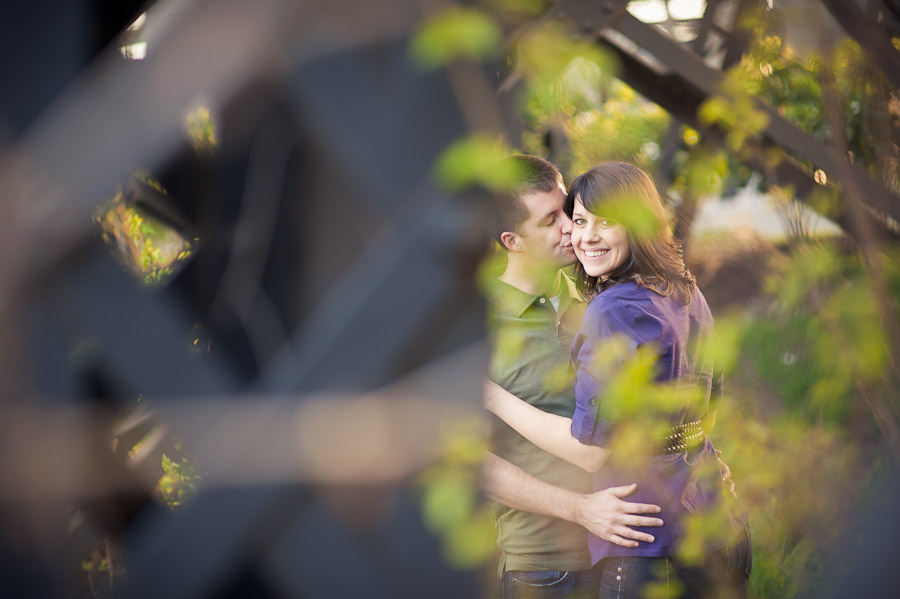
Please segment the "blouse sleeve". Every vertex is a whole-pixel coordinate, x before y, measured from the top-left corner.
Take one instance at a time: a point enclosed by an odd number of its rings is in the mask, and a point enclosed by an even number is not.
[[[572,419],[572,435],[583,444],[607,446],[616,423],[603,417],[602,402],[604,389],[625,359],[636,351],[638,343],[633,334],[627,303],[614,300],[607,300],[601,295],[593,300],[585,313],[580,329],[573,342],[572,359],[575,370],[575,409]]]

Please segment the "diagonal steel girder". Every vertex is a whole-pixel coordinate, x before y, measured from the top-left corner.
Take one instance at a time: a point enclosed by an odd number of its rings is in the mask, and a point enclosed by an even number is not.
[[[20,140],[14,151],[0,155],[0,180],[4,183],[7,217],[3,238],[8,259],[0,264],[0,308],[26,297],[34,281],[59,276],[59,267],[91,232],[90,210],[109,184],[135,163],[153,167],[164,161],[182,139],[182,109],[200,89],[209,94],[214,109],[262,75],[277,80],[291,75],[286,70],[358,48],[369,73],[389,73],[385,54],[369,50],[368,45],[402,38],[420,16],[416,3],[404,0],[379,3],[377,10],[353,0],[324,4],[280,1],[249,7],[240,1],[190,1],[157,50],[136,70],[114,55],[101,62]],[[452,328],[464,317],[481,325],[483,318],[472,290],[471,265],[452,250],[478,241],[479,211],[433,189],[417,187],[402,195],[410,211],[393,240],[386,234],[379,247],[390,261],[360,263],[363,276],[341,306],[358,312],[338,315],[333,330],[314,330],[332,355],[367,356],[355,343],[362,332],[370,332],[371,361],[350,364],[343,379],[379,381],[437,354],[474,330],[472,326]],[[250,551],[266,544],[270,532],[308,507],[310,500],[305,490],[272,485],[256,489],[227,489],[170,519],[168,514],[148,514],[128,532],[130,596],[209,596],[226,591],[233,565],[245,567]],[[184,387],[198,378],[158,367],[178,358],[177,347],[168,357],[115,369],[141,384],[153,374],[171,387]],[[280,376],[264,390],[272,392],[278,383],[299,385],[324,378],[325,355],[302,351],[315,344],[304,338],[297,341],[303,362],[302,380]],[[411,105],[402,121],[414,124],[413,111],[428,109],[429,124],[413,132],[422,135],[446,128],[462,135],[458,117],[451,119],[434,102]],[[406,528],[384,528],[387,532],[415,530],[416,536],[400,539],[419,551],[429,542],[417,511],[409,509],[395,519]],[[358,593],[375,592],[396,581],[413,579],[401,567],[394,567],[377,583],[362,577],[348,579]],[[397,187],[396,171],[411,164],[385,142],[378,157],[394,166],[390,183]],[[177,342],[182,335],[166,334],[170,323],[144,314],[133,322]],[[225,366],[215,365],[208,372],[210,381],[233,390]],[[85,293],[80,301],[92,317],[112,319]],[[122,306],[123,313],[137,306],[159,307],[151,316],[164,312],[157,296],[144,296],[144,303]],[[342,78],[340,83],[365,102],[358,79]],[[380,174],[355,163],[370,185],[381,184]],[[363,310],[384,307],[377,320],[365,321]],[[398,88],[376,80],[389,92],[411,103],[415,97],[396,93]],[[475,397],[474,388],[465,392],[457,384],[458,398]],[[444,596],[472,596],[441,587]],[[324,587],[328,576],[307,582]],[[165,73],[165,95],[156,88]],[[117,351],[112,358],[123,361],[130,356]],[[105,270],[95,277],[106,284]],[[431,179],[423,168],[418,178]],[[479,374],[461,379],[477,382]],[[346,20],[349,11],[361,18]],[[123,274],[115,282],[127,285]],[[367,325],[354,329],[346,323]]]
[[[597,42],[612,49],[625,66],[621,76],[627,83],[683,121],[706,131],[710,130],[698,122],[697,111],[703,100],[721,93],[725,74],[705,64],[702,58],[652,25],[645,24],[621,9],[626,2],[595,3],[584,0],[563,0],[553,9],[558,15],[568,17],[585,30],[585,24],[596,24]],[[792,154],[806,160],[833,176],[841,172],[851,172],[862,195],[870,208],[900,222],[900,196],[869,176],[861,165],[849,162],[838,164],[833,154],[823,143],[786,120],[771,106],[757,99],[757,108],[767,113],[769,121],[759,137],[751,136],[750,143],[760,149],[774,144]],[[816,187],[811,171],[798,162],[786,159],[774,169],[776,175],[793,184],[801,194]],[[613,30],[629,39],[642,50],[652,55],[665,69],[660,73],[613,42],[604,31]],[[843,214],[834,218],[849,232],[849,219]],[[764,160],[761,156],[758,161],[749,160],[763,165]]]
[[[840,25],[864,50],[869,58],[886,77],[894,89],[900,89],[900,55],[890,41],[890,37],[880,25],[869,18],[861,6],[853,0],[821,0],[822,4]]]
[[[673,117],[698,130],[703,135],[719,143],[724,143],[726,132],[715,126],[710,127],[700,123],[697,114],[699,108],[705,97],[702,93],[683,81],[672,75],[661,75],[643,63],[613,44],[601,42],[617,57],[622,69],[621,76],[628,84],[645,97],[663,106]],[[771,169],[767,163],[766,152],[772,146],[767,146],[757,139],[747,141],[752,150],[741,158],[749,165],[761,173],[771,172],[774,178],[781,183],[792,185],[800,198],[820,187],[814,180],[809,169],[790,156],[784,156],[780,163]],[[851,219],[848,214],[828,215],[847,232],[853,232]]]

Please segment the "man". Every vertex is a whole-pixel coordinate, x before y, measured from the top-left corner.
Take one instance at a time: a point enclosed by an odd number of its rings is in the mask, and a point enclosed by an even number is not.
[[[544,410],[571,418],[574,408],[574,393],[568,367],[572,335],[577,331],[584,305],[571,278],[560,269],[576,262],[570,239],[572,224],[563,211],[565,190],[560,172],[546,160],[531,156],[517,155],[509,158],[521,174],[510,192],[500,197],[500,220],[496,236],[506,255],[506,264],[499,276],[487,276],[488,326],[493,348],[490,378],[514,394]],[[593,478],[588,473],[539,449],[498,419],[492,421],[492,451],[485,461],[482,484],[486,495],[497,503],[494,511],[500,554],[500,599],[519,597],[596,597],[597,577],[591,570],[586,528],[606,540],[637,547],[637,541],[652,541],[653,537],[628,526],[659,526],[661,520],[636,514],[660,512],[657,506],[630,503],[621,500],[635,490],[634,484],[589,494]]]

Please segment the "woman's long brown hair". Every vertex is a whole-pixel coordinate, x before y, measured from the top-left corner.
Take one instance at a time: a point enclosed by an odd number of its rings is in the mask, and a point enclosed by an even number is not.
[[[622,162],[605,162],[578,176],[570,186],[564,207],[566,214],[572,218],[576,200],[581,202],[587,210],[593,214],[614,220],[624,225],[630,249],[629,256],[621,266],[603,278],[588,276],[580,262],[576,266],[577,283],[580,291],[589,298],[614,285],[631,281],[664,296],[673,295],[681,304],[689,304],[696,288],[696,280],[684,264],[681,246],[675,241],[667,221],[667,216],[658,192],[650,176],[637,166]]]

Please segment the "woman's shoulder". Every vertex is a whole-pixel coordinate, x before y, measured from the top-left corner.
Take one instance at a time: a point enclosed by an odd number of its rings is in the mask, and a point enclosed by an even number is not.
[[[695,289],[690,306],[690,310],[694,318],[702,320],[712,320],[712,315],[711,310],[704,295],[699,288]]]
[[[603,290],[594,297],[590,302],[590,306],[597,308],[609,307],[621,302],[629,297],[637,286],[631,282],[618,284]]]
[[[653,291],[632,281],[628,281],[614,285],[602,291],[593,299],[591,303],[596,303],[598,307],[606,307],[619,306],[642,300],[653,295]]]
[[[586,310],[585,317],[601,318],[615,315],[620,316],[630,313],[633,305],[645,297],[648,290],[639,286],[633,282],[626,282],[615,285],[604,290],[591,300]]]
[[[695,287],[694,292],[694,297],[693,299],[697,301],[701,306],[708,310],[708,304],[706,299],[699,287]]]

